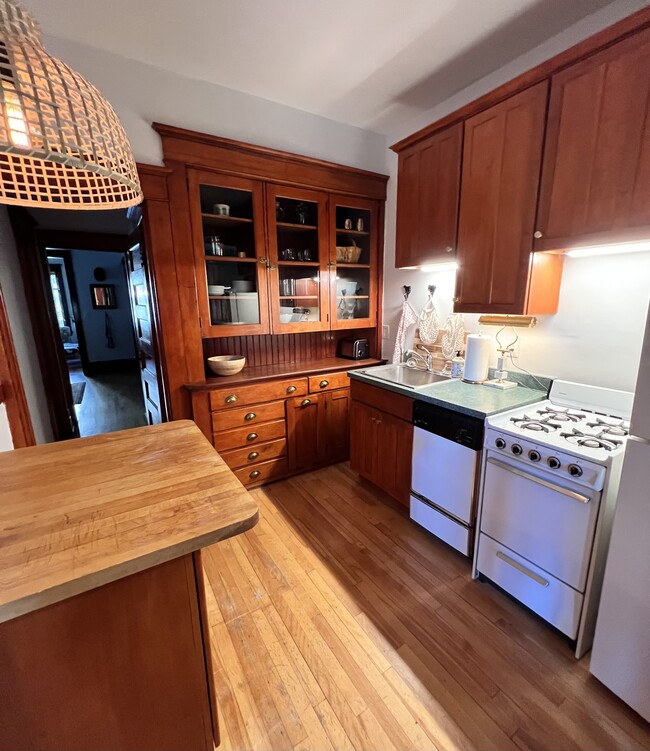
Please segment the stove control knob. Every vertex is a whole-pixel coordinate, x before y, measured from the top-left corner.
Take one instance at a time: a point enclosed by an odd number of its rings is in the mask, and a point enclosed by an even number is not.
[[[530,450],[528,454],[529,459],[534,462],[539,462],[541,457],[538,451],[534,450]]]
[[[495,440],[495,445],[497,449],[502,449],[506,448],[506,442],[503,438],[499,437]]]
[[[583,473],[583,471],[581,467],[575,464],[571,464],[568,468],[569,474],[574,477],[581,477]]]
[[[556,457],[552,456],[548,458],[547,462],[549,467],[553,469],[558,469],[561,467],[561,463],[559,459]]]
[[[523,451],[522,447],[518,444],[513,444],[511,448],[511,452],[515,455],[521,455]]]

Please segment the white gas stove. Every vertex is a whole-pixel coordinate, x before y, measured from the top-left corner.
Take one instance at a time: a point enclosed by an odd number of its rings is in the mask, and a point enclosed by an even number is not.
[[[591,646],[603,571],[634,394],[555,380],[547,401],[488,418],[480,493],[479,536],[475,558],[475,574],[492,580],[571,638],[576,640],[576,655],[581,657]]]

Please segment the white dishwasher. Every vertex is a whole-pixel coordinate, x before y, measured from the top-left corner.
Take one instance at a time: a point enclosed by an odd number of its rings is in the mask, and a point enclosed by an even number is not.
[[[439,406],[416,400],[414,406],[414,433],[412,463],[412,483],[410,499],[410,517],[430,532],[467,556],[472,555],[476,513],[477,479],[483,440],[483,420]]]

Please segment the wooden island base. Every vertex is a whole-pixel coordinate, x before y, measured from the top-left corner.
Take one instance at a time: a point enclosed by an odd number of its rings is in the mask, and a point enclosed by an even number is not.
[[[86,751],[117,750],[195,751],[210,749],[218,742],[216,706],[211,684],[208,625],[205,614],[200,552],[194,552],[0,624],[0,747],[3,751],[44,750]]]

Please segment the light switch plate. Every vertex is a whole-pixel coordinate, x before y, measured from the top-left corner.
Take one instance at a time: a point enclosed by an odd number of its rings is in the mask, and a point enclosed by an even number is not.
[[[384,339],[388,339],[390,335],[390,326],[386,324],[382,324],[382,338]]]

